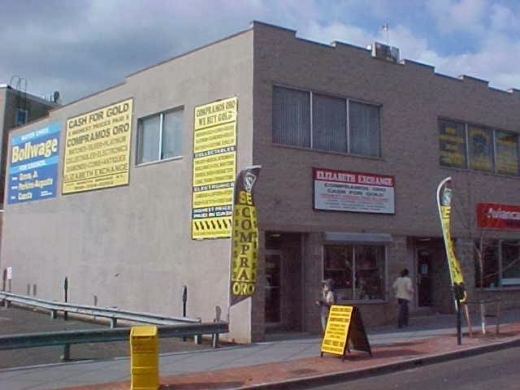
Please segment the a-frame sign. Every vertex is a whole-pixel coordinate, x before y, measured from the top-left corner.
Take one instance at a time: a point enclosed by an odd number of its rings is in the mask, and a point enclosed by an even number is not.
[[[333,305],[330,309],[324,337],[322,343],[320,357],[325,353],[341,356],[343,361],[347,352],[350,352],[350,349],[367,352],[371,357],[372,354],[359,309],[353,306]]]

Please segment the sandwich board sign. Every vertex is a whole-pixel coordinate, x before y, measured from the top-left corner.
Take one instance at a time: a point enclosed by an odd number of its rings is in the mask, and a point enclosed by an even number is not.
[[[342,357],[343,362],[346,352],[350,352],[350,349],[367,352],[372,357],[371,350],[361,316],[358,308],[353,306],[332,305],[330,309],[324,337],[322,343],[320,356],[326,353]]]

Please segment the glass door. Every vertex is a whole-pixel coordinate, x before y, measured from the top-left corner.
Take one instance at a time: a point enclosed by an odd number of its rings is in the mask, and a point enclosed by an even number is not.
[[[265,269],[266,273],[265,290],[265,322],[268,324],[280,323],[281,315],[280,316],[281,308],[281,290],[281,253],[270,253],[265,255]]]

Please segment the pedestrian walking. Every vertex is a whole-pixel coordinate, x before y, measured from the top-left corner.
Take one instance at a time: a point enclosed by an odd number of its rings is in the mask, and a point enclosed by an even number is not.
[[[334,291],[334,281],[331,279],[327,279],[322,282],[322,289],[321,298],[316,301],[316,305],[321,308],[321,319],[322,329],[325,333],[329,311],[331,306],[336,303],[336,299]]]
[[[393,289],[397,298],[399,307],[398,312],[398,329],[409,325],[409,310],[408,305],[409,301],[413,298],[414,289],[413,288],[412,282],[409,276],[409,271],[405,267],[401,272],[399,277],[394,281],[393,285]]]

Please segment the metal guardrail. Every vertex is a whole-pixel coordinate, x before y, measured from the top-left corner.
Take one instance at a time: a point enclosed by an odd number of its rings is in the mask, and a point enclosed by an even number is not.
[[[50,311],[52,318],[56,318],[58,312],[71,313],[94,317],[102,317],[110,319],[111,328],[116,328],[118,319],[157,325],[188,324],[193,324],[202,322],[199,318],[195,318],[166,316],[149,313],[124,310],[120,309],[67,303],[51,301],[24,296],[2,291],[0,291],[0,300],[4,301],[8,305],[11,303],[16,303],[20,305],[34,307]]]
[[[212,335],[212,347],[217,348],[219,341],[219,334],[229,332],[229,324],[225,322],[202,323],[200,318],[194,319],[183,317],[172,317],[153,314],[128,311],[115,308],[109,308],[48,301],[0,291],[0,299],[6,304],[15,303],[20,306],[30,306],[51,311],[51,317],[56,318],[58,311],[74,313],[89,316],[111,318],[111,329],[92,329],[6,335],[0,335],[0,350],[64,345],[62,360],[70,360],[70,345],[75,344],[120,341],[129,340],[131,328],[127,327],[121,328],[116,328],[117,318],[135,322],[158,325],[158,338],[194,336],[196,343],[200,342],[200,337],[205,334]]]
[[[102,342],[125,341],[129,340],[131,328],[118,328],[114,329],[97,329],[77,330],[19,334],[11,335],[0,335],[0,350],[4,350],[36,347],[65,345]],[[217,347],[219,334],[229,332],[229,327],[228,323],[222,322],[215,322],[211,323],[186,324],[163,326],[158,326],[158,338],[178,337],[207,334],[217,335],[213,338],[213,347]],[[70,351],[67,354],[67,347],[62,360],[69,360],[71,356],[66,356]]]

